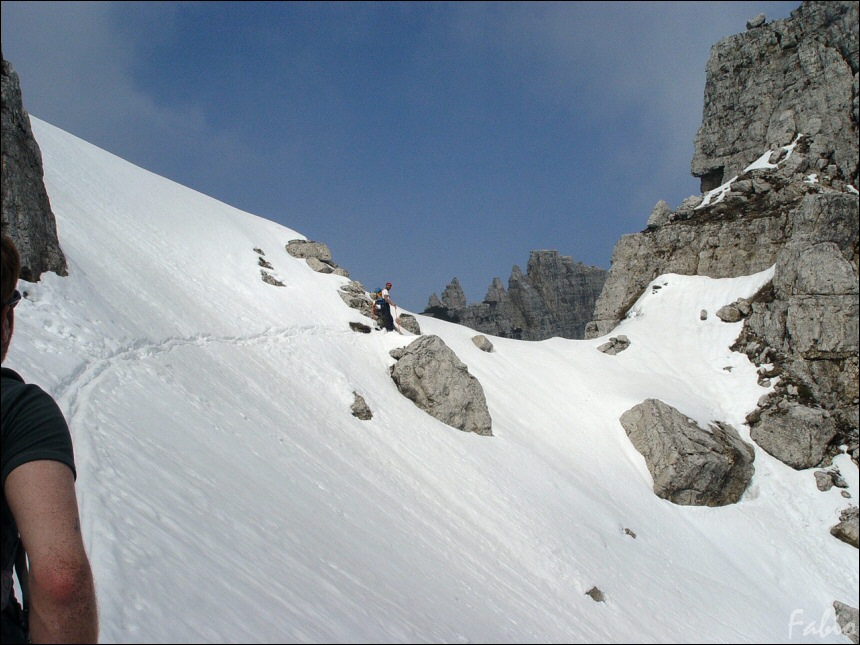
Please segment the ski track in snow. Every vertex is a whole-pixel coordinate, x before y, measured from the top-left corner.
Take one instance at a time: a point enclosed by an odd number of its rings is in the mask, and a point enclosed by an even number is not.
[[[69,418],[76,418],[81,412],[81,401],[85,392],[90,389],[109,371],[131,361],[152,358],[169,353],[178,348],[193,346],[203,347],[213,344],[232,344],[239,346],[260,344],[271,340],[288,341],[297,337],[318,336],[326,334],[346,334],[350,332],[335,332],[314,326],[304,327],[270,328],[259,333],[245,336],[217,336],[210,334],[200,333],[185,337],[169,337],[162,340],[140,339],[132,341],[113,351],[91,359],[58,383],[55,394],[55,399]]]
[[[842,510],[857,498],[857,470],[844,454],[839,461],[853,499],[818,490],[810,471],[795,471],[756,447],[756,472],[745,499],[729,508],[680,507],[655,497],[646,464],[617,420],[624,411],[646,398],[661,398],[704,427],[715,418],[732,423],[748,439],[743,421],[764,391],[747,356],[729,351],[741,328],[711,314],[739,297],[751,297],[772,274],[715,280],[697,276],[659,275],[614,335],[627,334],[632,346],[615,357],[596,351],[604,339],[526,343],[493,337],[494,353],[480,352],[471,340],[475,331],[418,315],[425,333],[438,333],[483,385],[497,433],[491,440],[445,427],[400,395],[387,372],[391,350],[412,338],[351,332],[338,288],[344,280],[321,275],[277,249],[300,234],[186,190],[36,121],[34,127],[44,156],[46,183],[71,271],[30,286],[12,366],[52,393],[71,424],[78,467],[78,499],[99,598],[104,641],[123,642],[672,642],[842,642],[837,634],[800,635],[812,620],[831,615],[833,599],[857,603],[857,550],[828,535]],[[250,249],[263,248],[288,288],[267,287],[249,265]],[[371,422],[355,420],[348,411],[357,390],[375,413]],[[584,593],[593,585],[606,593],[606,603],[596,603]]]

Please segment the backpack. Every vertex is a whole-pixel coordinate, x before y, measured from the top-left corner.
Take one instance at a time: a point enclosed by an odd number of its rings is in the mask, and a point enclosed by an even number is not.
[[[374,305],[377,310],[382,308],[382,305],[384,301],[382,294],[383,288],[378,288],[370,293],[370,298],[374,301]]]

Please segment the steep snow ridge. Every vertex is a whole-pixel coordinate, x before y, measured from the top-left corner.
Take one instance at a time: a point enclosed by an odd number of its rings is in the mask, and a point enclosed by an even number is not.
[[[493,422],[493,438],[459,432],[428,416],[398,393],[388,374],[389,351],[412,340],[397,334],[354,334],[347,323],[361,318],[336,293],[346,279],[316,273],[283,250],[288,240],[305,237],[138,168],[36,119],[32,119],[70,275],[26,284],[8,364],[56,395],[71,423],[79,466],[78,493],[100,599],[103,641],[128,642],[846,642],[832,627],[832,600],[857,605],[858,552],[827,533],[849,502],[836,491],[818,492],[811,471],[795,472],[756,448],[756,475],[740,503],[724,508],[679,507],[654,496],[647,468],[617,420],[624,411],[648,397],[660,398],[701,423],[728,421],[749,439],[742,419],[764,392],[748,359],[728,349],[742,328],[715,318],[717,308],[758,291],[772,272],[728,280],[672,275],[657,277],[615,333],[629,336],[631,348],[613,357],[596,350],[606,340],[523,342],[493,337],[494,353],[481,352],[471,341],[474,330],[418,315],[423,332],[441,336],[483,384]],[[375,416],[365,423],[349,414],[354,390],[365,397]],[[255,247],[263,250],[283,288],[262,283]],[[857,470],[843,455],[837,461],[854,501],[858,494]],[[600,604],[584,593],[595,585],[607,596]]]

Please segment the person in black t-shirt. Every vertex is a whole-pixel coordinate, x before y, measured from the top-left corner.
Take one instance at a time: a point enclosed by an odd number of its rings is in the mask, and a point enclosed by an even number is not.
[[[75,488],[75,468],[71,436],[65,420],[55,401],[37,385],[28,384],[13,370],[2,367],[0,414],[2,436],[2,643],[23,642],[29,637],[33,643],[64,642],[96,643],[99,634],[94,582],[82,538]],[[14,328],[14,310],[22,296],[16,287],[20,270],[20,257],[11,239],[3,233],[0,284],[2,303],[2,344],[0,358],[5,361]],[[17,574],[24,597],[23,609],[14,596],[13,567]]]

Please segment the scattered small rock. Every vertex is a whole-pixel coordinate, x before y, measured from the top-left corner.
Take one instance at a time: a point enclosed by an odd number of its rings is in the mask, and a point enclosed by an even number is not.
[[[837,468],[832,469],[834,470],[819,470],[814,473],[818,489],[824,492],[829,490],[834,487],[845,489],[848,485]]]
[[[607,343],[605,343],[597,348],[600,351],[609,355],[615,355],[625,350],[630,346],[630,339],[624,335],[620,335],[617,337],[611,337]]]
[[[586,592],[586,595],[590,596],[595,602],[605,602],[605,597],[602,591],[595,586]]]
[[[278,280],[270,274],[265,271],[261,269],[261,273],[262,279],[265,283],[280,287],[284,287],[285,285],[284,283]]]
[[[372,332],[370,326],[364,324],[359,322],[350,322],[349,325],[351,330],[362,333],[366,333],[368,334]]]
[[[650,228],[662,226],[669,222],[671,214],[671,210],[667,203],[663,200],[659,200],[654,207],[648,220],[647,225]]]
[[[819,490],[823,492],[830,490],[833,486],[833,482],[830,474],[825,471],[815,471],[814,476],[816,481],[816,485]]]
[[[480,350],[490,353],[494,350],[492,343],[484,336],[482,335],[476,335],[471,340]]]
[[[354,391],[354,401],[351,407],[352,413],[353,415],[361,420],[371,420],[373,415],[364,398]]]
[[[747,21],[746,26],[746,30],[751,30],[760,27],[764,25],[766,21],[766,17],[764,13],[760,13],[755,17]]]
[[[716,311],[716,316],[723,321],[730,323],[739,322],[743,317],[738,309],[735,305],[732,304],[722,307]]]
[[[833,605],[837,624],[839,625],[843,635],[847,637],[852,643],[857,644],[860,637],[858,634],[858,608],[850,606],[838,601],[834,601]]]
[[[324,243],[306,240],[296,239],[289,242],[285,247],[286,251],[292,256],[298,258],[304,258],[308,264],[314,271],[322,273],[333,273],[345,277],[349,277],[348,272],[333,262],[330,250]]]
[[[403,313],[398,316],[397,321],[402,329],[414,334],[418,335],[422,334],[419,323],[414,315]]]
[[[860,509],[855,506],[842,511],[840,515],[840,523],[831,528],[830,532],[833,536],[850,545],[860,549],[860,537],[858,534],[858,524],[860,521]]]

